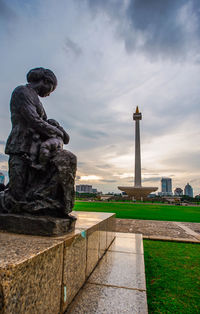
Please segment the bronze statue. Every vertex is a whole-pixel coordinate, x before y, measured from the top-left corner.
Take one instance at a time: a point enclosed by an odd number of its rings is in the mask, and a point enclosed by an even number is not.
[[[69,136],[56,120],[48,119],[42,104],[38,96],[43,97],[49,96],[55,89],[57,85],[57,78],[51,70],[42,68],[36,68],[29,71],[27,75],[28,84],[18,87],[13,91],[10,104],[12,128],[6,144],[5,153],[9,155],[9,182],[8,189],[1,193],[0,200],[0,211],[4,214],[9,214],[43,216],[47,216],[74,220],[73,216],[68,214],[72,211],[75,196],[74,185],[77,164],[75,155],[70,152],[63,149],[63,144],[68,144],[69,140]]]

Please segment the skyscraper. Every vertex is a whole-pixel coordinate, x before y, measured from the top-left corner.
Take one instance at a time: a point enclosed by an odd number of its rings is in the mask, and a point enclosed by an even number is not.
[[[76,185],[76,192],[83,193],[93,193],[92,190],[92,185],[87,185],[81,184],[83,185]]]
[[[162,178],[161,181],[161,189],[162,195],[173,195],[172,190],[172,179],[170,178]]]
[[[192,197],[193,197],[193,189],[189,183],[188,182],[184,189],[184,195],[186,195]]]

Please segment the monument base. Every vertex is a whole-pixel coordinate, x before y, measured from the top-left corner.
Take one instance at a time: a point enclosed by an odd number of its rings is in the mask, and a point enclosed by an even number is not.
[[[76,221],[72,219],[67,219],[55,218],[47,216],[36,216],[26,215],[6,214],[0,214],[0,231],[5,231],[13,233],[32,235],[43,236],[56,236],[63,235],[74,230]]]
[[[13,314],[21,313],[26,314],[41,314],[45,313],[52,314],[64,313],[75,296],[84,284],[88,277],[93,271],[99,261],[108,249],[115,237],[115,214],[87,212],[72,212],[77,217],[75,230],[62,236],[52,237],[44,237],[29,235],[0,232],[0,241],[1,245],[0,256],[0,313]]]
[[[133,197],[137,200],[141,200],[141,198],[145,198],[146,197],[152,192],[156,191],[159,188],[157,187],[141,187],[143,186],[138,187],[134,186],[135,187],[127,187],[119,186],[118,189],[126,193],[128,196]]]

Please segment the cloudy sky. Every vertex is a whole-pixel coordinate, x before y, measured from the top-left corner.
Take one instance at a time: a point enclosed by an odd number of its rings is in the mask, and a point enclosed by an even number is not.
[[[0,70],[0,170],[7,171],[7,157],[4,153],[4,147],[11,128],[9,106],[11,92],[16,86],[26,83],[25,76],[29,69],[40,66],[52,69],[58,78],[58,87],[52,95],[42,100],[49,118],[57,119],[69,133],[72,142],[65,148],[77,154],[78,162],[77,183],[90,184],[104,192],[117,191],[117,185],[132,185],[134,173],[134,126],[132,115],[137,105],[144,116],[141,125],[142,159],[142,172],[143,184],[147,186],[158,186],[160,191],[160,180],[163,175],[173,178],[173,188],[182,187],[188,182],[193,186],[195,194],[200,194],[200,0],[73,0],[37,0],[33,1],[23,0],[0,0]]]

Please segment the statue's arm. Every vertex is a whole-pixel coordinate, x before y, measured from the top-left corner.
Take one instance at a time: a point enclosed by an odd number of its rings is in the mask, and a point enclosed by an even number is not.
[[[64,144],[68,144],[70,139],[69,135],[68,135],[64,129],[60,126],[59,125],[59,130],[62,131],[63,135],[63,140]]]
[[[20,113],[23,117],[28,123],[30,127],[34,129],[36,132],[49,138],[51,137],[55,137],[59,136],[59,137],[63,138],[63,134],[61,130],[60,130],[56,127],[52,125],[51,125],[40,117],[37,112],[36,108],[32,101],[32,99],[30,99],[23,94],[21,94],[20,101]]]
[[[66,133],[66,132],[60,125],[56,120],[52,119],[48,119],[47,121],[52,125],[57,127],[63,134],[63,140],[64,144],[68,144],[70,139],[69,135]]]

